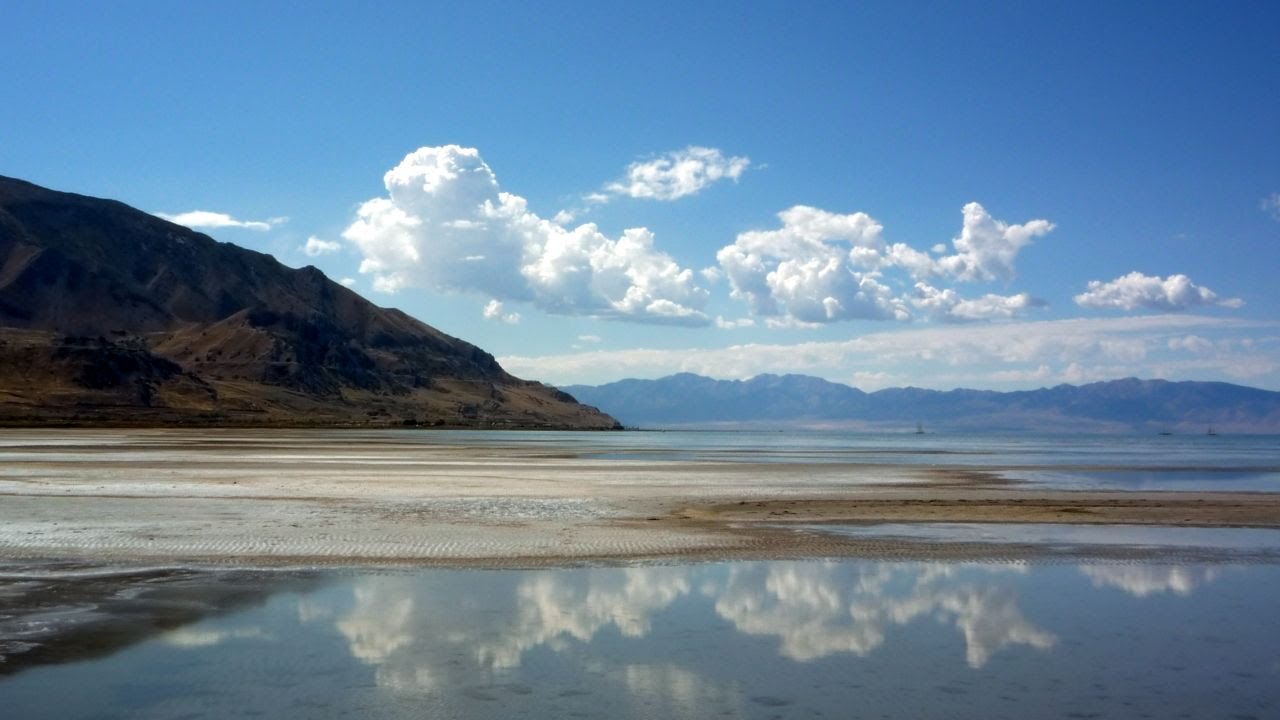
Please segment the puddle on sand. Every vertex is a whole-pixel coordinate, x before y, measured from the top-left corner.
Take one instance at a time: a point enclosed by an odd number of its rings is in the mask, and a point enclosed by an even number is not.
[[[545,718],[766,717],[1032,718],[1047,717],[1274,717],[1280,710],[1280,629],[1274,613],[1280,565],[882,563],[852,561],[738,562],[693,565],[493,571],[428,569],[402,572],[328,572],[310,585],[258,583],[275,591],[239,608],[152,633],[110,654],[36,666],[0,678],[0,701],[12,717],[378,717]]]

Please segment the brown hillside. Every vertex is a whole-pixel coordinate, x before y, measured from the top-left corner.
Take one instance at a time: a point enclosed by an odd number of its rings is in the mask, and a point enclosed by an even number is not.
[[[409,424],[472,426],[610,428],[616,421],[552,388],[509,376],[488,353],[393,309],[379,308],[312,267],[291,270],[270,256],[227,244],[116,202],[48,190],[22,181],[0,177],[0,422],[14,423]]]

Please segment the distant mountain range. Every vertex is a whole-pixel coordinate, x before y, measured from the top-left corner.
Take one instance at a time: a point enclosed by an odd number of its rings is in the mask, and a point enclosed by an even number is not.
[[[617,422],[558,390],[508,375],[490,354],[393,309],[379,308],[312,267],[289,269],[270,256],[225,243],[117,202],[45,189],[20,180],[0,177],[0,423],[11,425],[58,423],[348,425],[610,428]]]
[[[927,431],[937,430],[1206,433],[1212,426],[1215,432],[1280,432],[1280,393],[1219,382],[1173,382],[1131,378],[1076,386],[1066,385],[1027,391],[1003,392],[962,389],[943,391],[906,387],[869,392],[807,375],[761,375],[746,381],[725,381],[684,373],[653,380],[629,379],[598,386],[573,385],[562,389],[618,418],[627,427],[768,427],[857,428],[914,431],[919,423]]]

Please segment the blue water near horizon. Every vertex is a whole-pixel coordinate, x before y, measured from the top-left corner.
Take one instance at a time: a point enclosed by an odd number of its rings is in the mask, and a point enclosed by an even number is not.
[[[265,451],[286,447],[296,454],[319,442],[346,446],[456,448],[501,459],[558,458],[615,463],[622,469],[629,462],[848,466],[852,471],[879,466],[934,469],[951,468],[989,472],[998,478],[1050,488],[1104,490],[1280,491],[1280,435],[1114,435],[1026,433],[872,432],[797,430],[533,431],[404,429],[262,430],[249,434],[237,429],[98,431],[82,435],[109,452],[131,447],[144,453],[148,448],[169,446],[180,450],[260,447]],[[0,446],[10,452],[60,452],[58,440],[16,430],[0,436]]]
[[[613,431],[379,429],[276,429],[206,428],[198,429],[139,429],[75,430],[50,436],[46,429],[10,429],[0,433],[0,447],[57,450],[59,446],[86,443],[101,446],[134,445],[142,448],[172,444],[215,448],[221,445],[274,444],[282,440],[318,442],[330,437],[346,443],[358,441],[373,447],[386,443],[570,455],[583,458],[636,459],[700,462],[854,462],[900,464],[951,464],[1004,466],[1207,467],[1250,469],[1280,467],[1280,435],[1205,434],[1102,434],[934,432],[869,432],[814,430],[635,430]]]
[[[515,449],[531,453],[566,454],[588,460],[705,463],[831,464],[948,467],[990,471],[1006,479],[1069,489],[1280,491],[1280,435],[1079,435],[1027,433],[935,433],[837,432],[833,431],[687,430],[600,432],[528,431],[392,431],[375,431],[392,434],[397,440],[417,443]]]

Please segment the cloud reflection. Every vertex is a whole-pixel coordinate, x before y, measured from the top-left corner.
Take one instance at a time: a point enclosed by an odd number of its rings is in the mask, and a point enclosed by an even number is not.
[[[228,631],[224,630],[212,630],[183,627],[166,633],[161,637],[162,642],[173,647],[188,648],[201,648],[219,645],[231,640],[242,639],[271,639],[272,635],[259,627],[247,627]]]
[[[551,652],[572,665],[596,667],[614,690],[662,708],[669,716],[693,716],[699,707],[724,707],[740,694],[728,682],[706,677],[713,668],[665,663],[605,661],[588,646],[604,637],[621,638],[638,653],[658,622],[687,622],[698,628],[715,626],[717,617],[743,635],[777,638],[777,655],[801,663],[842,653],[866,656],[887,643],[893,628],[926,621],[953,627],[964,640],[967,665],[979,669],[999,650],[1018,645],[1047,651],[1058,641],[1054,634],[1033,624],[1022,612],[1012,574],[1026,573],[1025,566],[992,566],[796,562],[467,574],[463,576],[391,575],[359,579],[348,609],[327,613],[300,600],[299,617],[305,622],[332,623],[353,657],[374,668],[378,685],[397,692],[459,692],[495,683],[524,665],[532,653]]]
[[[669,606],[674,600],[689,593],[692,572],[690,568],[657,567],[653,568],[631,568],[591,573],[586,583],[573,583],[560,573],[538,573],[521,582],[516,591],[518,614],[514,625],[500,638],[493,642],[477,644],[476,660],[493,667],[514,667],[519,665],[525,652],[536,646],[549,645],[556,649],[569,637],[586,643],[605,626],[614,626],[624,637],[641,638],[649,633],[652,614]]]
[[[401,583],[392,578],[373,578],[369,584],[355,589],[356,606],[351,613],[336,622],[336,627],[347,640],[352,655],[358,659],[373,664],[387,660],[399,649],[415,641],[414,595],[402,592]]]
[[[839,653],[866,655],[884,644],[887,628],[926,618],[956,626],[966,640],[966,659],[970,667],[981,668],[995,651],[1013,645],[1027,645],[1044,651],[1053,647],[1057,639],[1052,633],[1035,627],[1023,616],[1012,588],[995,583],[992,576],[956,578],[955,565],[873,566],[848,578],[834,572],[840,565],[799,564],[732,567],[725,587],[716,594],[715,611],[745,634],[778,636],[781,655],[797,661],[808,661]]]
[[[1048,653],[1060,638],[1024,613],[1021,594],[1033,569],[1024,564],[813,562],[762,562],[660,567],[602,568],[483,573],[469,571],[374,576],[357,579],[347,601],[300,598],[296,610],[300,622],[334,627],[352,657],[372,668],[374,681],[384,690],[464,703],[477,698],[512,709],[538,687],[512,681],[543,677],[550,667],[594,680],[556,699],[560,706],[600,712],[606,702],[625,716],[627,708],[673,717],[699,717],[709,708],[731,711],[742,702],[744,675],[726,672],[719,659],[706,656],[707,647],[737,633],[735,664],[756,673],[776,662],[806,663],[835,656],[870,657],[932,626],[948,629],[929,650],[958,661],[955,645],[962,641],[965,667],[984,668],[999,653],[1017,647]],[[1084,565],[1078,571],[1093,588],[1116,588],[1137,598],[1163,593],[1185,596],[1215,580],[1220,570],[1212,567],[1125,565]],[[197,645],[224,641],[223,637],[178,634],[169,643]]]
[[[1091,580],[1093,586],[1099,588],[1111,587],[1120,589],[1133,596],[1140,598],[1155,594],[1172,593],[1181,596],[1188,596],[1199,586],[1212,582],[1218,577],[1218,571],[1215,567],[1153,566],[1101,566],[1081,566],[1080,571]]]
[[[719,683],[710,681],[701,675],[673,664],[631,664],[624,667],[621,672],[628,694],[647,703],[653,708],[652,717],[704,718],[708,716],[711,708],[732,708],[740,702],[741,690],[736,683]]]

